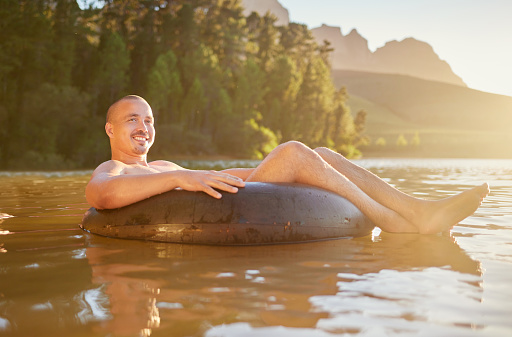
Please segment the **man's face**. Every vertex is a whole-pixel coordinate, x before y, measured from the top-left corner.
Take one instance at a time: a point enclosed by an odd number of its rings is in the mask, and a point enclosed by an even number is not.
[[[147,154],[154,141],[155,132],[153,115],[150,106],[145,102],[137,100],[126,100],[119,103],[119,108],[113,117],[111,123],[111,133],[107,132],[111,140],[112,145],[126,154],[131,155],[143,155]]]

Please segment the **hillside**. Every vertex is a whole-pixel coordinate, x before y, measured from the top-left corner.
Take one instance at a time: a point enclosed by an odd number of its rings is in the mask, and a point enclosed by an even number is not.
[[[362,109],[368,111],[367,124],[367,132],[373,142],[380,137],[385,138],[388,144],[394,144],[398,135],[403,134],[410,139],[415,132],[419,132],[422,145],[417,155],[464,157],[503,157],[512,158],[512,136],[510,132],[512,121],[512,97],[486,93],[464,87],[399,75],[369,73],[333,70],[333,79],[338,87],[346,86],[350,96],[349,105],[354,113]],[[367,153],[377,150],[374,146],[369,146]],[[396,148],[388,146],[387,150],[396,152]]]
[[[362,149],[366,155],[453,157],[501,157],[512,158],[512,134],[509,129],[512,124],[512,97],[497,95],[469,89],[460,77],[452,71],[450,65],[439,57],[428,43],[411,38],[407,38],[401,41],[390,41],[374,52],[370,51],[367,40],[354,29],[344,36],[341,27],[323,25],[310,30],[318,43],[328,40],[333,51],[331,55],[332,74],[335,84],[339,87],[345,86],[350,96],[348,103],[353,113],[363,109],[367,111],[367,133],[371,139],[370,145]],[[289,17],[277,0],[256,1],[252,0],[241,0],[244,6],[261,14],[269,11],[279,17],[281,22],[286,22]],[[415,147],[409,146],[399,147],[395,145],[397,139],[401,134],[410,142],[417,132],[420,137],[420,145]],[[376,146],[375,141],[380,138],[384,139],[387,145],[383,146]]]

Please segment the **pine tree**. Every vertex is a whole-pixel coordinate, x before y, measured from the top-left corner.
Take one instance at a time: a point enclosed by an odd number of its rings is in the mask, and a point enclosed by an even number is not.
[[[274,60],[270,67],[267,77],[266,85],[268,89],[264,98],[265,105],[262,110],[263,122],[269,128],[280,134],[283,140],[291,140],[292,136],[292,131],[295,127],[295,103],[297,99],[297,95],[302,81],[302,76],[297,70],[296,66],[289,56],[283,55]]]
[[[200,129],[202,115],[201,114],[201,110],[205,107],[204,91],[201,82],[197,76],[188,90],[185,95],[181,107],[181,117],[179,121],[181,125],[185,126],[188,130],[197,131]]]
[[[161,119],[161,123],[178,122],[180,114],[179,109],[182,100],[183,90],[180,80],[180,76],[177,66],[177,57],[171,50],[166,53],[159,56],[150,71],[148,76],[147,93],[148,100],[152,106],[155,117]]]
[[[96,74],[95,89],[99,102],[101,111],[106,111],[106,109],[111,103],[120,98],[128,84],[128,72],[130,61],[129,53],[125,43],[119,34],[112,32],[105,32],[104,42],[100,45],[99,56],[99,63]]]
[[[207,13],[201,21],[201,38],[207,47],[211,48],[218,57],[222,68],[236,71],[241,67],[244,54],[247,37],[246,19],[243,15],[243,10],[238,0],[210,0],[203,11]]]
[[[330,76],[329,70],[325,64],[320,58],[315,56],[311,60],[307,68],[298,94],[296,114],[297,123],[294,137],[312,146],[326,145],[327,139],[321,137],[326,135],[325,128],[325,118],[329,118],[332,110],[334,89]]]
[[[146,89],[146,81],[147,74],[154,63],[158,55],[158,51],[156,29],[158,17],[155,11],[158,1],[152,0],[140,2],[141,9],[136,24],[138,28],[134,33],[133,42],[133,46],[130,50],[130,87],[132,93],[143,93]]]
[[[269,13],[268,13],[261,17],[254,11],[247,19],[247,23],[249,40],[253,43],[255,47],[248,43],[248,45],[255,49],[252,54],[258,62],[261,68],[267,71],[269,68],[270,63],[279,52],[279,47],[277,43],[278,39],[278,30],[275,24],[277,18]],[[252,50],[248,50],[249,53]]]
[[[50,75],[53,83],[64,86],[72,84],[72,70],[75,63],[75,32],[76,34],[75,24],[77,17],[78,6],[75,1],[69,0],[57,0],[54,16],[53,25],[53,47],[51,50],[53,67],[53,71]]]

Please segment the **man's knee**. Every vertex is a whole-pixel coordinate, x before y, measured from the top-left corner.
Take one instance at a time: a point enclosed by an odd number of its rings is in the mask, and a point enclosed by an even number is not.
[[[308,154],[308,153],[312,153],[312,150],[304,144],[300,142],[296,141],[289,141],[284,143],[283,143],[276,147],[273,152],[274,155],[278,155],[280,157],[287,157],[294,158],[301,157]]]
[[[287,153],[296,154],[312,150],[304,144],[298,141],[289,141],[279,145],[277,148],[279,151]]]
[[[315,148],[314,151],[321,155],[324,155],[331,154],[334,152],[328,148],[324,147],[317,147],[319,148]]]
[[[329,156],[334,154],[344,159],[345,159],[342,155],[328,148],[324,147],[317,147],[319,148],[315,148],[314,151],[323,157]]]

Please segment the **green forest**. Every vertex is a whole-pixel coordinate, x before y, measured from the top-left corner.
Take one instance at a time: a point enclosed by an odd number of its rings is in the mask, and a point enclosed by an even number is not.
[[[317,45],[306,25],[291,23],[287,26],[277,26],[275,16],[253,14],[245,17],[239,0],[106,0],[102,1],[44,0],[1,0],[0,6],[0,169],[63,169],[92,168],[110,157],[108,139],[104,132],[105,115],[110,104],[127,94],[135,94],[146,98],[152,107],[156,122],[156,140],[150,154],[153,159],[185,155],[222,155],[239,158],[261,158],[282,142],[294,139],[313,147],[326,146],[352,158],[359,154],[358,148],[364,141],[365,110],[353,115],[346,103],[347,95],[344,89],[337,90],[332,81],[329,61],[330,44]]]

